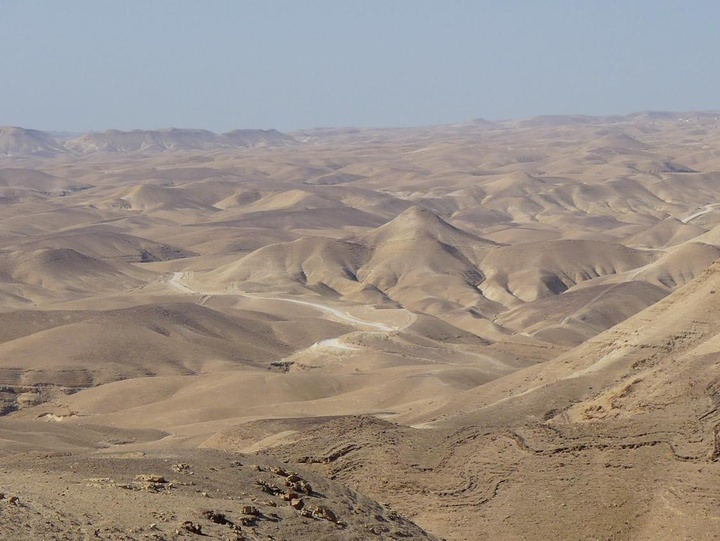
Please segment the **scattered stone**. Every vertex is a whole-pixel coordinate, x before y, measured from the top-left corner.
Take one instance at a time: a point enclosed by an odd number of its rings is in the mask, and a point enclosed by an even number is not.
[[[276,368],[285,373],[289,372],[294,362],[290,361],[275,361],[270,363],[271,368]]]
[[[254,506],[250,505],[243,505],[241,509],[241,513],[244,515],[258,516],[260,513],[258,509]]]
[[[155,518],[159,520],[164,522],[168,522],[177,520],[177,515],[174,513],[165,513],[156,511],[152,511],[150,514]]]
[[[129,486],[125,485],[117,485],[125,488],[137,490],[144,490],[154,492],[169,489],[167,480],[163,476],[152,474],[140,474],[135,476],[133,484]]]
[[[202,529],[201,525],[192,523],[191,521],[185,521],[181,524],[180,528],[185,531],[198,535],[202,535]],[[179,530],[177,533],[180,534]]]
[[[214,523],[224,525],[233,525],[233,522],[228,519],[225,514],[211,510],[205,510],[200,514],[205,518]]]
[[[326,520],[337,523],[337,517],[334,512],[327,507],[322,505],[315,508],[312,512],[313,519],[314,518]]]
[[[302,479],[296,482],[286,482],[286,485],[296,491],[301,492],[307,495],[311,495],[313,492],[311,485],[306,481]]]
[[[256,484],[260,487],[262,491],[268,494],[275,495],[282,493],[282,490],[276,485],[267,482],[261,479],[256,480]]]
[[[304,501],[302,499],[296,498],[292,498],[294,499],[290,500],[290,505],[297,510],[299,510],[303,509],[304,505]]]
[[[277,466],[273,467],[272,467],[270,471],[275,474],[279,476],[286,477],[288,476],[288,474],[283,468]]]
[[[306,481],[303,480],[299,482],[299,489],[304,493],[308,495],[309,495],[313,494],[313,490],[310,484]]]
[[[299,494],[293,491],[287,491],[281,494],[281,496],[284,501],[291,501],[291,500],[299,498]]]
[[[111,478],[104,477],[100,478],[90,478],[84,479],[88,487],[108,487],[116,485]]]
[[[249,527],[255,526],[256,524],[256,517],[254,516],[246,516],[241,518],[241,522],[242,526]]]
[[[12,505],[19,505],[20,502],[18,497],[16,496],[9,496],[11,497],[7,498],[7,502]]]
[[[188,473],[191,471],[191,467],[189,464],[185,463],[179,463],[172,466],[172,470],[176,472],[177,473],[182,473],[180,474]]]
[[[139,482],[156,483],[160,483],[162,484],[167,483],[167,480],[162,476],[151,474],[140,474],[135,476],[134,480]]]
[[[290,473],[286,478],[285,482],[286,486],[303,493],[310,496],[313,492],[311,485],[297,474],[295,473]]]

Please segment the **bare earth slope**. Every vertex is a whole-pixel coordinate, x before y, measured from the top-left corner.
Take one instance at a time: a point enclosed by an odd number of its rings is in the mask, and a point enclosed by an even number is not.
[[[719,538],[718,436],[720,249],[720,128],[716,113],[642,113],[611,117],[560,116],[403,129],[318,129],[286,134],[271,130],[238,130],[223,134],[191,129],[92,133],[66,139],[26,128],[0,128],[0,494],[0,537],[11,539],[177,539],[202,535],[218,539],[623,539],[662,540]]]
[[[717,386],[718,334],[716,294],[720,291],[720,275],[716,265],[697,280],[653,306],[552,361],[501,378],[461,394],[426,416],[412,419],[414,429],[369,420],[349,419],[330,423],[297,436],[294,444],[272,450],[269,454],[298,463],[317,464],[316,469],[395,504],[413,501],[406,507],[418,523],[430,528],[449,517],[452,538],[473,539],[489,536],[499,539],[574,539],[580,537],[650,539],[714,539],[720,532],[716,526],[718,501]],[[411,492],[421,492],[425,497],[412,499]]]

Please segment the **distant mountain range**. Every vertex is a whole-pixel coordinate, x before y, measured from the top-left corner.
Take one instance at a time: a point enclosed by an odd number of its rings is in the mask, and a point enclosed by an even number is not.
[[[188,150],[206,150],[241,148],[265,146],[284,146],[298,143],[293,137],[275,130],[236,130],[221,134],[217,134],[207,130],[191,129],[134,130],[130,131],[110,130],[102,132],[91,132],[72,138],[65,138],[57,134],[18,127],[0,127],[0,156],[52,156],[61,154],[80,155],[98,153],[151,153]]]
[[[0,156],[50,156],[63,155],[80,156],[101,153],[125,154],[134,153],[158,153],[194,150],[200,151],[261,147],[280,147],[329,138],[357,138],[369,134],[406,133],[410,130],[420,133],[444,131],[450,129],[457,133],[466,131],[590,125],[604,125],[645,124],[649,127],[664,122],[685,122],[704,126],[717,125],[720,111],[670,112],[644,111],[626,115],[604,116],[572,115],[546,115],[517,120],[489,121],[479,117],[466,123],[408,128],[367,128],[345,127],[315,128],[296,131],[291,135],[274,130],[239,129],[219,134],[207,130],[174,128],[153,130],[109,130],[101,132],[78,133],[59,131],[43,131],[11,126],[0,126]]]

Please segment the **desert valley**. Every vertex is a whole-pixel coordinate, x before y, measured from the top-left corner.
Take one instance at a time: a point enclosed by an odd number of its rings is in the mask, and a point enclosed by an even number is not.
[[[221,135],[196,128],[68,134],[0,127],[0,539],[232,539],[663,540],[720,539],[720,114],[643,112],[620,117],[548,116],[520,120],[390,129],[235,130]]]

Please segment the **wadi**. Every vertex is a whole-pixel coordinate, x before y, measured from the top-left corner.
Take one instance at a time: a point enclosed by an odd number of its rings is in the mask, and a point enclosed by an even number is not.
[[[12,540],[329,539],[664,540],[720,539],[720,112],[643,112],[624,116],[548,116],[497,122],[478,119],[459,124],[409,128],[320,128],[289,132],[238,129],[224,134],[181,128],[68,134],[0,127],[0,538]]]

